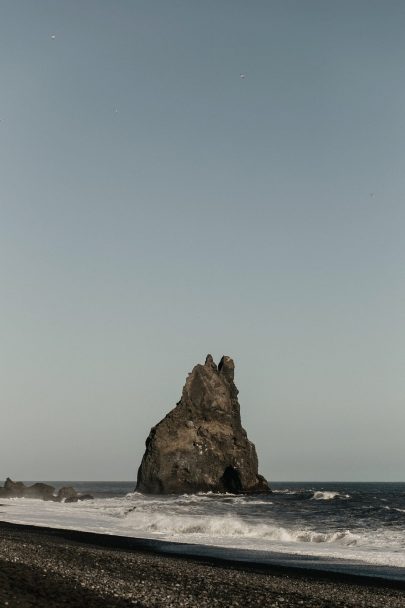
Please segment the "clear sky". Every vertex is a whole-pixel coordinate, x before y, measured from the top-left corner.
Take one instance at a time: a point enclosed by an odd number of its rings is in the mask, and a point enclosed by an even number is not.
[[[0,387],[0,479],[8,475],[21,479],[135,479],[149,429],[178,401],[187,373],[210,352],[217,359],[224,353],[235,359],[243,423],[258,450],[261,472],[272,480],[405,480],[405,3],[401,0],[221,0],[2,0],[0,4]]]

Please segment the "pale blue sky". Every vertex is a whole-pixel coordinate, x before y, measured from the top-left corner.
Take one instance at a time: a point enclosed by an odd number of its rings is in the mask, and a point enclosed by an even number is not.
[[[148,430],[178,401],[187,372],[210,351],[217,360],[224,353],[235,358],[243,422],[258,451],[261,472],[273,480],[405,480],[405,237],[405,2],[392,0],[273,0],[251,2],[206,0],[0,0],[0,336],[1,428],[0,475],[26,479],[135,479]]]

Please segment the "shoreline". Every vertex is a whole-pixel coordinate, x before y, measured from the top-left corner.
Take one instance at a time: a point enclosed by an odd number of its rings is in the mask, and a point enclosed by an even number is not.
[[[195,561],[225,567],[236,567],[243,570],[270,573],[277,572],[281,574],[304,576],[362,585],[375,585],[405,590],[405,568],[364,563],[353,560],[344,560],[337,558],[327,558],[308,555],[247,549],[243,550],[217,546],[147,538],[118,535],[79,530],[10,522],[0,520],[0,531],[6,529],[52,537],[71,542],[118,551],[134,551]]]
[[[403,581],[353,575],[302,567],[296,568],[281,564],[259,564],[243,561],[234,561],[218,556],[186,554],[185,545],[76,531],[0,522],[0,604],[11,607],[40,606],[52,608],[58,606],[98,606],[187,607],[270,606],[299,607],[364,606],[405,607],[405,585]]]

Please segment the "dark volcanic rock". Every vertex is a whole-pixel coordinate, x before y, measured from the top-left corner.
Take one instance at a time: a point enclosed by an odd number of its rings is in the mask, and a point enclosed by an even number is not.
[[[22,482],[15,482],[7,477],[4,487],[0,489],[0,496],[10,498],[19,498],[17,497],[33,498],[45,500],[56,500],[54,495],[55,491],[55,487],[42,483],[36,483],[31,486],[27,486]]]
[[[24,491],[23,496],[27,498],[32,498],[46,500],[56,500],[55,494],[55,488],[50,485],[42,483],[36,483],[31,486],[25,487]]]
[[[192,493],[202,491],[245,493],[270,492],[267,481],[258,473],[258,462],[255,447],[248,439],[246,432],[241,426],[240,409],[237,397],[238,391],[234,383],[234,361],[225,355],[217,367],[209,354],[204,365],[196,365],[186,381],[181,399],[174,409],[168,413],[164,419],[152,428],[146,442],[146,450],[138,472],[137,491],[148,493],[164,494],[173,493]]]
[[[5,495],[12,497],[19,497],[24,495],[24,490],[25,492],[26,487],[23,482],[15,482],[11,479],[8,477],[6,480],[4,485]]]
[[[80,501],[82,501],[93,500],[94,498],[91,494],[87,493],[83,494],[79,494],[78,499]]]
[[[58,501],[68,501],[73,502],[75,501],[71,499],[78,499],[78,493],[73,487],[69,486],[68,487],[64,487],[60,488],[57,494],[57,497]]]
[[[84,494],[80,495],[73,487],[63,487],[59,490],[57,495],[55,495],[55,489],[53,486],[43,483],[35,483],[31,486],[27,486],[22,482],[15,482],[9,478],[7,478],[4,487],[0,487],[0,497],[9,498],[19,498],[19,497],[40,499],[45,500],[59,502],[63,500],[66,502],[75,502],[79,500],[89,500],[94,498],[89,494]]]

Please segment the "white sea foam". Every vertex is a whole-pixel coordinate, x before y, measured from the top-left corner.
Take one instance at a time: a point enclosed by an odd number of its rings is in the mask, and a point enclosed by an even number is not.
[[[54,503],[28,499],[2,499],[0,518],[12,522],[81,530],[132,537],[155,538],[181,542],[220,546],[229,548],[284,552],[297,554],[360,560],[364,562],[405,567],[405,543],[402,529],[392,528],[370,529],[314,529],[303,521],[286,524],[274,518],[272,501],[253,497],[194,495],[159,497],[146,497],[135,492],[123,497],[100,499],[78,503]],[[330,492],[334,498],[339,496],[339,492]],[[332,500],[330,497],[315,500]],[[252,504],[252,511],[247,507]]]
[[[130,520],[132,530],[147,531],[171,536],[186,535],[202,536],[216,539],[220,538],[265,539],[292,543],[296,542],[315,543],[332,543],[336,542],[347,545],[357,544],[356,536],[347,530],[339,532],[323,533],[310,530],[288,529],[280,526],[247,521],[238,516],[231,515],[208,517],[186,516],[158,513],[151,513],[147,510],[137,509],[126,514],[127,524]]]
[[[274,489],[273,488],[272,493],[276,494],[280,494],[293,495],[302,493],[302,491],[298,490],[293,490],[289,489],[285,488],[287,489]]]
[[[313,495],[312,499],[317,500],[332,500],[336,498],[341,498],[346,499],[350,498],[350,494],[340,494],[339,492],[335,491],[315,491]]]
[[[394,511],[402,513],[405,513],[405,509],[397,508],[396,507],[384,506],[383,508],[386,510]]]

